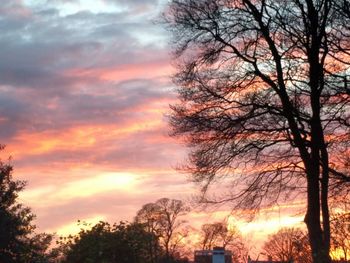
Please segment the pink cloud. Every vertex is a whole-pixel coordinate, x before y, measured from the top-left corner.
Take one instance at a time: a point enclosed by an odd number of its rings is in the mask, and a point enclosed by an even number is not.
[[[125,65],[107,68],[103,68],[85,69],[78,68],[69,70],[63,74],[67,77],[72,77],[82,79],[98,79],[102,81],[124,81],[137,78],[143,79],[160,77],[169,76],[173,71],[173,69],[166,60],[163,62],[156,62],[142,63],[135,65]]]

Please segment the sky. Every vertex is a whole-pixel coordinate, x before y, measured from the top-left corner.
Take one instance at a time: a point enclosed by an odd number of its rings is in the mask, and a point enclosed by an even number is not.
[[[8,145],[2,153],[2,158],[10,157],[15,170],[14,178],[28,181],[26,189],[20,196],[20,201],[30,206],[37,217],[35,221],[40,231],[55,232],[59,235],[65,235],[78,230],[76,223],[78,219],[93,223],[103,219],[113,223],[123,220],[131,221],[142,205],[164,197],[189,200],[199,189],[188,180],[188,176],[174,169],[185,160],[187,148],[179,141],[170,137],[166,117],[170,104],[176,103],[177,97],[170,76],[174,70],[171,63],[169,35],[156,21],[166,4],[165,0],[3,0],[0,9],[0,143]],[[242,232],[253,239],[263,239],[269,233],[281,226],[302,222],[301,215],[292,216],[285,213],[286,207],[270,208],[271,213],[250,224],[239,222]],[[226,207],[209,214],[205,211],[195,211],[188,217],[198,225],[209,220],[217,220],[229,212]],[[296,202],[293,207],[301,207]]]

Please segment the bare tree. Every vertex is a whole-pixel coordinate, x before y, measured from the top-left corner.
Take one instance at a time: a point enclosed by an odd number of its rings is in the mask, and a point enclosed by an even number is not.
[[[220,222],[216,222],[218,223],[210,223],[202,225],[201,230],[202,235],[201,246],[203,250],[207,250],[211,249],[215,246],[223,245],[222,243],[221,236],[226,234],[227,230],[226,226],[222,223]]]
[[[281,228],[276,234],[270,235],[268,239],[265,243],[263,247],[264,253],[269,256],[274,260],[286,262],[307,263],[312,262],[309,243],[307,239],[307,235],[299,229],[293,228]]]
[[[158,240],[161,235],[160,230],[160,218],[161,216],[158,207],[153,203],[149,203],[144,205],[143,206],[138,212],[135,218],[135,222],[143,225],[143,226],[147,232],[152,234],[150,239],[148,241],[148,248],[151,260],[152,263],[153,263],[157,262],[160,256],[161,252],[158,245]]]
[[[314,263],[330,262],[330,229],[328,199],[329,191],[336,187],[349,188],[350,177],[337,161],[340,156],[349,155],[350,103],[349,75],[350,57],[349,1],[323,0],[172,0],[164,15],[174,39],[174,54],[177,59],[178,71],[174,79],[179,88],[180,104],[172,106],[170,121],[175,136],[182,136],[192,149],[186,169],[192,173],[194,181],[202,184],[203,193],[207,193],[211,184],[219,178],[226,177],[231,179],[236,190],[217,201],[234,201],[240,207],[257,209],[262,205],[269,205],[301,194],[307,204],[305,217]]]
[[[185,203],[180,200],[164,198],[161,198],[154,203],[150,203],[143,206],[141,210],[139,210],[135,219],[136,222],[143,223],[148,231],[156,234],[156,236],[160,238],[161,243],[165,250],[166,258],[173,256],[177,249],[182,239],[186,236],[187,232],[185,229],[180,229],[186,221],[182,220],[180,217],[186,214],[189,210]]]
[[[202,225],[201,230],[201,243],[200,245],[203,250],[207,250],[211,249],[216,246],[221,246],[228,250],[232,251],[233,254],[234,262],[246,262],[246,258],[248,255],[248,251],[243,241],[240,231],[234,226],[230,226],[225,222],[217,222],[213,223],[210,223]]]
[[[338,255],[334,255],[340,257],[345,260],[349,260],[350,258],[350,212],[339,212],[332,215],[331,220],[332,238],[331,240],[332,252],[334,252]]]
[[[226,248],[227,246],[231,246],[236,244],[241,241],[241,234],[237,228],[232,226],[229,228],[225,222],[218,222],[214,223],[210,223],[202,225],[201,229],[202,235],[201,245],[202,249],[211,249],[215,246],[220,246]]]

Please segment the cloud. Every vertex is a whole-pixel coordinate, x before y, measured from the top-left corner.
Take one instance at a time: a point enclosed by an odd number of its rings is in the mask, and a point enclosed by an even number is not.
[[[162,91],[164,85],[157,87],[156,78],[163,77],[169,72],[163,68],[169,68],[166,50],[158,50],[155,45],[144,45],[132,36],[133,28],[139,28],[146,27],[141,23],[136,22],[132,24],[124,21],[125,15],[113,14],[95,14],[87,12],[81,12],[63,17],[58,16],[58,7],[45,10],[33,10],[35,17],[28,23],[24,23],[15,30],[9,30],[1,32],[2,36],[0,43],[5,51],[0,54],[0,73],[1,81],[0,86],[11,105],[21,105],[22,109],[16,113],[16,118],[11,118],[12,110],[7,107],[2,111],[3,119],[9,121],[5,124],[11,128],[12,134],[16,134],[18,126],[29,127],[27,119],[33,122],[30,129],[51,129],[53,124],[57,127],[71,123],[82,122],[87,118],[91,121],[114,121],[105,117],[112,115],[127,104],[134,105],[140,100],[135,93],[144,94],[153,92],[156,99]],[[128,84],[134,86],[133,90],[128,89]],[[149,85],[155,87],[152,92]],[[16,125],[8,122],[15,121]],[[31,97],[31,102],[26,101]],[[150,75],[150,68],[153,69]]]
[[[2,126],[0,133],[1,143],[7,144],[7,153],[13,156],[12,162],[15,167],[15,178],[28,180],[28,186],[21,199],[30,206],[38,216],[38,225],[43,229],[54,230],[69,225],[79,218],[111,218],[130,219],[144,201],[152,201],[169,194],[175,197],[186,182],[186,178],[180,179],[172,169],[181,153],[178,145],[167,136],[168,130],[164,116],[169,104],[175,99],[168,76],[171,71],[163,30],[152,21],[162,6],[160,1],[149,1],[29,0],[4,2],[0,9],[0,44],[2,48],[0,55],[0,122]]]

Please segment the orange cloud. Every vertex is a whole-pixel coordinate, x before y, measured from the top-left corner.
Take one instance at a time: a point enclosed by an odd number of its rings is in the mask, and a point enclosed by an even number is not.
[[[15,137],[11,143],[9,143],[8,150],[11,154],[17,158],[19,158],[30,155],[39,155],[53,151],[64,150],[74,150],[87,148],[91,148],[99,142],[107,140],[120,139],[125,136],[129,136],[133,133],[143,131],[152,130],[163,125],[162,119],[157,118],[152,119],[146,119],[142,122],[133,122],[127,123],[122,126],[115,124],[102,124],[98,125],[94,124],[79,125],[67,128],[63,128],[62,130],[47,130],[40,132],[27,132],[21,133]]]
[[[95,216],[82,219],[81,218],[81,222],[87,223],[87,225],[79,225],[77,221],[71,222],[67,224],[62,225],[55,229],[49,230],[51,232],[55,232],[57,236],[63,236],[74,235],[78,233],[83,229],[88,229],[92,226],[96,224],[100,221],[104,221],[106,219],[105,216],[101,215],[95,215]]]

